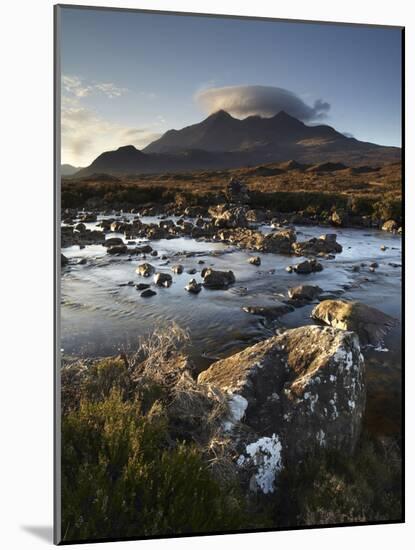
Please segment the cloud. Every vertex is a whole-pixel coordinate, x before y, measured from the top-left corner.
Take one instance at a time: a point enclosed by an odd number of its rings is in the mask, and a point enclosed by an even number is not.
[[[117,98],[129,91],[110,82],[103,82],[87,81],[75,75],[62,75],[61,123],[61,150],[62,162],[72,164],[76,166],[87,166],[100,154],[105,151],[112,150],[124,145],[133,145],[140,149],[161,136],[151,128],[140,128],[122,125],[108,120],[94,109],[85,106],[84,102],[87,97],[101,94],[110,99]],[[156,121],[155,127],[160,126],[160,121]]]
[[[160,137],[160,133],[152,131],[151,128],[134,128],[111,122],[102,117],[92,110],[84,107],[80,102],[68,101],[63,101],[61,113],[61,149],[62,161],[76,166],[87,166],[102,152],[116,149],[121,146],[131,144],[140,149],[152,141]]]
[[[312,106],[307,104],[295,93],[286,89],[270,86],[249,85],[245,86],[230,86],[205,89],[196,93],[195,98],[198,104],[209,114],[222,109],[239,118],[244,118],[253,115],[260,115],[266,117],[270,117],[282,110],[295,117],[305,122],[322,119],[326,116],[330,108],[330,104],[320,99],[316,100]]]
[[[95,93],[100,93],[111,99],[117,97],[119,97],[128,91],[128,89],[116,86],[113,82],[89,82],[83,79],[78,76],[62,75],[62,90],[68,94],[78,98],[83,98],[91,95]]]

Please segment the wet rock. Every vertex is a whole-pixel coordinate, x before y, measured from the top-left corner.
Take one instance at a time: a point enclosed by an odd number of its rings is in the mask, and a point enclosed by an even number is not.
[[[298,285],[300,286],[293,287],[288,289],[288,294],[289,298],[296,300],[307,300],[311,301],[318,297],[323,291],[319,286],[307,285]]]
[[[151,297],[157,294],[156,292],[150,289],[147,289],[142,292],[141,291],[140,297],[145,298]]]
[[[212,289],[227,289],[230,285],[235,283],[235,277],[233,271],[222,271],[214,270],[210,268],[205,268],[207,269],[202,270],[203,284],[206,287]]]
[[[379,267],[379,266],[378,262],[371,262],[373,263],[369,264],[369,267],[375,269]]]
[[[144,277],[148,277],[155,273],[155,267],[148,263],[143,263],[136,268],[136,273],[139,275]]]
[[[196,294],[197,294],[201,291],[202,287],[202,285],[201,283],[197,283],[195,279],[191,279],[187,285],[185,286],[185,290],[186,290],[191,293]]]
[[[377,346],[382,345],[383,338],[390,328],[397,324],[396,320],[388,315],[377,309],[357,301],[333,300],[324,300],[314,308],[311,315],[313,319],[321,321],[338,329],[356,332],[359,337],[361,345],[370,345]]]
[[[382,226],[382,230],[384,231],[391,232],[395,232],[399,229],[399,225],[395,220],[391,219],[388,219]]]
[[[256,266],[260,266],[261,264],[261,258],[258,256],[254,257],[249,258],[249,263]]]
[[[75,230],[82,233],[86,231],[86,227],[84,223],[81,222],[75,225]]]
[[[105,245],[103,246],[110,247],[115,246],[124,245],[123,239],[118,237],[113,237],[105,240],[103,244]]]
[[[313,272],[317,272],[322,271],[323,267],[322,264],[313,259],[311,260],[306,260],[294,266],[293,267],[294,271],[299,274],[309,274]]]
[[[77,264],[80,265],[85,265],[87,263],[87,259],[86,258],[82,258],[78,260]]]
[[[239,228],[247,226],[246,212],[247,212],[246,208],[239,206],[229,208],[224,204],[218,206],[210,208],[209,213],[214,221],[214,226],[221,228]]]
[[[292,265],[291,267],[290,265],[285,268],[285,269],[288,273],[292,273],[294,269]]]
[[[385,251],[389,248],[387,246],[383,245],[381,245],[380,249],[381,251]]]
[[[139,283],[135,285],[135,286],[138,291],[146,290],[146,289],[150,288],[150,284],[143,283]]]
[[[157,250],[152,250],[150,254],[150,255],[154,257],[158,256],[158,254]]]
[[[197,270],[195,268],[191,268],[187,270],[186,269],[186,273],[192,275],[197,273]]]
[[[97,220],[97,215],[94,213],[84,213],[86,214],[82,214],[81,217],[82,222],[90,223],[98,221]]]
[[[279,304],[281,305],[269,306],[245,306],[241,309],[246,312],[251,314],[265,317],[271,319],[277,318],[290,312],[294,310],[292,306],[285,304]]]
[[[279,472],[284,465],[297,462],[322,448],[336,450],[348,455],[353,453],[359,438],[366,397],[364,365],[357,335],[330,327],[306,326],[290,330],[261,342],[225,359],[213,363],[210,368],[199,374],[198,383],[217,387],[229,395],[229,413],[222,429],[233,439],[239,454],[236,462],[241,478],[250,489],[265,493],[273,492]],[[271,460],[272,452],[275,460]]]
[[[123,244],[121,245],[109,246],[107,249],[107,253],[112,255],[117,254],[123,254],[127,253],[128,249],[129,248],[125,245]]]
[[[347,225],[348,221],[348,216],[347,214],[344,210],[340,209],[333,212],[330,217],[330,221],[333,225],[338,226],[342,226]]]
[[[265,221],[266,219],[266,215],[265,211],[256,209],[251,209],[246,212],[246,217],[247,221],[254,223],[260,223]]]
[[[151,253],[153,250],[151,246],[149,245],[142,245],[144,246],[139,246],[135,248],[135,250],[137,253],[146,254]]]
[[[158,286],[162,286],[167,287],[171,286],[172,282],[172,277],[170,274],[166,273],[159,272],[154,275],[154,283]]]
[[[326,234],[328,235],[323,235],[318,238],[313,238],[303,242],[294,242],[292,246],[293,252],[298,255],[304,256],[311,255],[325,255],[334,253],[338,253],[342,252],[342,247],[337,241],[337,234]]]
[[[61,266],[64,266],[68,264],[69,262],[68,258],[65,255],[61,253]]]
[[[172,271],[176,274],[179,274],[183,273],[184,267],[183,269],[183,265],[179,264],[178,264],[171,266]]]
[[[111,223],[110,230],[113,232],[124,232],[126,228],[126,224],[123,222],[119,221],[115,221]]]
[[[291,253],[292,244],[296,241],[296,234],[294,229],[283,229],[278,231],[274,231],[266,236],[260,232],[250,229],[238,228],[240,229],[223,230],[217,234],[219,239],[237,245],[241,248],[263,252],[267,252],[287,254]]]

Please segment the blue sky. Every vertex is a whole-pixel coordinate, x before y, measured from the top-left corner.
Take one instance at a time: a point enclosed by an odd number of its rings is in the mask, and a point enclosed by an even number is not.
[[[234,116],[242,117],[253,112],[267,116],[273,113],[264,112],[263,98],[257,97],[252,86],[266,86],[274,107],[285,106],[281,90],[289,91],[296,101],[313,109],[315,102],[320,99],[326,107],[303,119],[307,123],[326,123],[359,139],[387,145],[401,145],[401,33],[400,29],[215,18],[64,8],[61,12],[62,122],[62,161],[82,166],[90,163],[100,152],[131,143],[141,148],[168,129],[181,127],[198,122],[218,107],[227,107]],[[247,90],[251,90],[247,112]]]

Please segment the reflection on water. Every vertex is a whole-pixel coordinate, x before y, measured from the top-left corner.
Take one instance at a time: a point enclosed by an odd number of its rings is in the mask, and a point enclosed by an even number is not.
[[[156,288],[157,295],[150,299],[142,299],[134,286],[119,286],[129,282],[149,282],[136,275],[135,269],[143,260],[136,257],[109,257],[102,245],[88,246],[80,250],[78,246],[65,248],[64,253],[71,262],[63,269],[61,291],[61,346],[66,354],[81,356],[104,356],[135,348],[140,337],[150,332],[156,327],[167,326],[174,321],[189,331],[191,338],[189,352],[200,370],[207,367],[213,359],[227,355],[273,334],[278,327],[293,327],[311,323],[310,317],[311,305],[297,310],[273,322],[245,313],[241,307],[252,305],[275,305],[276,301],[287,296],[288,287],[304,283],[318,285],[327,293],[342,291],[343,298],[361,300],[401,320],[401,267],[401,237],[374,230],[339,229],[311,227],[297,227],[298,240],[304,240],[328,232],[336,232],[344,251],[333,260],[322,260],[324,271],[309,275],[288,274],[285,266],[298,262],[297,258],[275,254],[258,254],[261,258],[261,267],[256,267],[248,263],[251,253],[220,243],[201,242],[188,238],[153,241],[151,245],[158,251],[158,256],[145,259],[158,269],[173,274],[173,285],[169,288]],[[400,325],[390,333],[384,343],[389,352],[365,351],[368,366],[369,398],[368,423],[379,425],[379,415],[385,416],[384,409],[393,410],[384,426],[384,431],[389,432],[400,423],[399,414],[400,408],[401,330]],[[197,296],[188,293],[183,289],[191,277],[202,282],[200,273],[203,267],[234,271],[237,284],[225,291],[203,289]],[[184,264],[184,273],[175,276],[169,267],[176,263]],[[368,270],[369,262],[378,262],[379,267],[374,274]],[[352,271],[352,266],[366,264],[359,272]],[[142,222],[158,221],[154,218],[142,218]],[[83,265],[76,264],[83,257],[88,262]],[[185,272],[195,268],[198,273],[191,275]],[[271,228],[263,225],[262,230],[266,232]],[[381,251],[381,245],[387,245],[386,251]],[[376,399],[371,399],[371,393],[377,395]],[[112,232],[110,236],[122,236]],[[86,224],[92,228],[96,224]]]

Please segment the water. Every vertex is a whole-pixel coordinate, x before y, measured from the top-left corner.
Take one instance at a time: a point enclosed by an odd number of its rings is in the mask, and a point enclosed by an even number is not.
[[[86,356],[102,356],[135,349],[139,339],[157,327],[170,325],[173,321],[189,331],[191,339],[189,352],[199,371],[205,368],[215,359],[226,356],[275,333],[276,328],[290,328],[311,323],[310,314],[313,305],[306,306],[271,322],[243,311],[242,306],[275,305],[286,295],[289,287],[305,283],[318,285],[328,294],[342,292],[341,298],[359,300],[401,320],[401,269],[388,264],[401,264],[401,238],[397,236],[374,230],[338,229],[297,226],[297,240],[305,240],[326,232],[335,232],[344,251],[333,260],[321,259],[324,271],[308,275],[285,272],[286,266],[297,263],[301,258],[276,254],[255,254],[261,256],[261,266],[257,267],[248,263],[248,258],[254,254],[222,243],[199,242],[187,237],[149,242],[158,251],[159,257],[147,256],[147,260],[159,270],[172,274],[174,282],[170,288],[156,288],[157,296],[144,300],[134,286],[118,286],[128,282],[152,282],[137,275],[134,270],[143,260],[138,257],[110,257],[102,245],[65,248],[63,252],[71,262],[63,269],[61,291],[61,345],[65,355]],[[370,401],[368,423],[374,431],[382,424],[381,432],[395,431],[400,422],[401,324],[385,338],[384,351],[366,350]],[[196,296],[183,289],[191,278],[202,281],[200,273],[204,267],[234,271],[237,283],[227,290],[203,290]],[[352,271],[352,266],[376,262],[380,265],[374,274],[370,272],[367,265],[358,272]],[[176,263],[184,265],[184,272],[177,276],[169,268]],[[144,223],[159,221],[154,218],[141,218]],[[87,265],[75,264],[81,258],[87,258]],[[186,274],[186,269],[198,269],[195,275]],[[260,229],[265,232],[271,231],[265,224]],[[160,260],[166,254],[170,263]],[[381,244],[388,247],[386,251],[381,251]],[[97,224],[85,224],[92,229]],[[385,407],[391,413],[385,416]],[[109,236],[122,236],[112,232]]]

